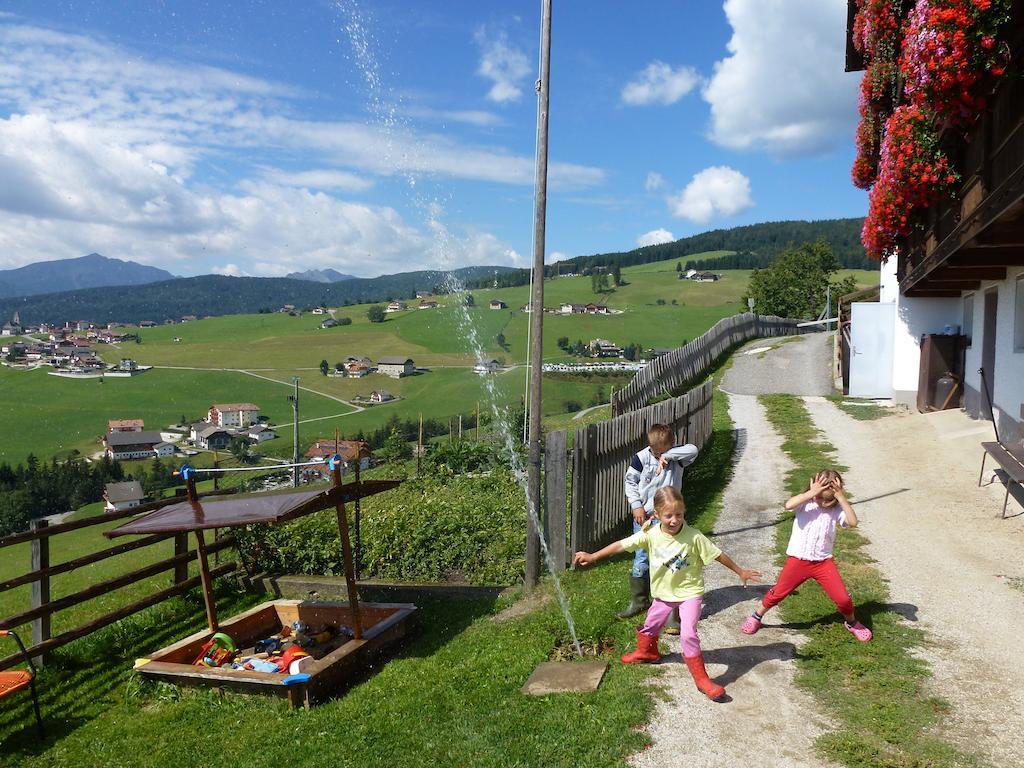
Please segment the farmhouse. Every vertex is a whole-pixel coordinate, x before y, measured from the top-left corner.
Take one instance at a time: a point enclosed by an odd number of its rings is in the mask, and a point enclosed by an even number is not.
[[[489,308],[492,310],[499,310],[507,308],[507,304],[503,301],[496,299],[489,301]]]
[[[414,365],[414,361],[410,358],[398,356],[387,356],[379,358],[377,368],[378,373],[396,378],[412,375],[415,371]]]
[[[116,419],[108,421],[108,433],[119,432],[142,432],[144,429],[144,420],[140,419]]]
[[[269,440],[274,439],[278,436],[274,430],[264,425],[259,424],[250,427],[244,434],[249,441],[254,444],[260,444]]]
[[[141,432],[111,432],[104,437],[105,451],[108,457],[115,460],[128,460],[172,456],[174,452],[173,444],[165,442],[158,432]]]
[[[390,313],[407,310],[407,306],[405,302],[399,301],[391,301],[388,305],[385,311]]]
[[[208,450],[223,450],[229,447],[234,436],[232,432],[226,429],[215,426],[211,426],[199,432],[196,441],[196,445],[201,448]]]
[[[721,276],[718,274],[710,272],[695,272],[690,279],[696,282],[714,282],[719,280]]]
[[[360,378],[366,375],[372,371],[374,367],[372,360],[364,356],[349,356],[343,366],[346,376]]]
[[[495,359],[479,360],[474,367],[474,372],[480,374],[494,373],[499,370],[500,366],[498,361]]]
[[[322,307],[317,307],[312,310],[312,314],[317,315],[321,315],[325,314],[326,310],[325,308],[321,306]]]
[[[966,122],[935,98],[929,106],[938,110],[935,131],[952,166],[947,183],[929,186],[926,207],[896,212],[906,218],[910,234],[904,236],[883,207],[870,208],[864,231],[880,234],[865,243],[870,257],[889,257],[881,266],[881,284],[878,302],[854,302],[850,314],[850,349],[843,349],[849,362],[849,393],[865,397],[889,397],[927,409],[959,404],[962,393],[962,407],[974,418],[993,418],[1003,443],[1024,440],[1024,228],[1024,80],[1012,75],[998,77],[967,64],[967,76],[983,78]],[[1007,61],[1019,62],[1024,21],[1021,5],[1016,3],[995,47],[1005,46]],[[951,399],[936,397],[937,381],[951,370],[956,386]],[[912,57],[914,70],[926,71],[928,52],[905,47],[901,54]],[[847,71],[866,69],[866,62],[848,43]],[[896,180],[892,194],[908,200],[913,196]],[[854,38],[851,18],[846,40]]]
[[[566,303],[561,304],[559,310],[562,315],[580,314],[586,313],[586,305],[582,304]]]
[[[259,422],[259,407],[251,403],[229,403],[227,404],[212,404],[208,411],[207,421],[218,426],[242,428]]]
[[[431,299],[423,299],[418,306],[418,309],[430,309],[437,308],[439,304],[437,300]]]
[[[589,347],[592,355],[598,357],[611,357],[620,356],[622,352],[621,348],[610,341],[598,338],[591,341]]]
[[[320,324],[320,329],[327,329],[332,328],[338,326],[338,322],[333,318],[325,318]]]
[[[598,314],[605,315],[609,314],[609,307],[605,304],[601,304],[589,303],[585,305],[585,314]]]
[[[307,460],[321,460],[325,461],[337,453],[343,460],[346,468],[352,468],[358,457],[360,469],[368,469],[371,463],[372,453],[364,442],[344,440],[336,441],[332,439],[319,439],[306,451],[305,456]]]
[[[146,497],[139,481],[134,480],[126,482],[107,483],[104,488],[105,512],[119,512],[137,507]]]
[[[144,320],[139,322],[139,328],[152,328],[157,326],[157,322],[150,320]]]
[[[205,430],[216,425],[207,421],[202,421],[191,424],[189,430],[189,435],[188,439],[194,444],[197,444],[200,434]]]
[[[395,399],[394,395],[386,390],[374,390],[370,396],[370,401],[374,403],[384,403]]]

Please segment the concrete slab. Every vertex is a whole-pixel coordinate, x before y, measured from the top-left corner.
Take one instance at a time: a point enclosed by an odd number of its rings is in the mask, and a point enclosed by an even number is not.
[[[539,665],[534,671],[521,689],[522,694],[536,696],[556,693],[591,692],[597,689],[609,665],[605,662],[589,661],[591,662],[546,662]]]

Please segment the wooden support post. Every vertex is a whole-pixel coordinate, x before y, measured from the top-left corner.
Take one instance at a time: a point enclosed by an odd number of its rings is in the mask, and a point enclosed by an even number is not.
[[[458,431],[459,441],[461,442],[463,438],[463,417],[461,413],[458,416],[458,423],[459,427]]]
[[[212,633],[218,630],[215,599],[204,537],[202,529],[196,529],[194,532],[196,540],[199,568],[209,629]]]
[[[49,536],[43,536],[32,540],[30,547],[31,571],[39,571],[50,567]],[[45,575],[32,582],[31,591],[31,609],[36,609],[50,602],[50,577]],[[32,645],[37,645],[51,638],[51,618],[50,614],[45,614],[32,621]],[[30,530],[38,531],[48,527],[47,520],[37,519],[30,522]],[[34,659],[35,663],[42,666],[47,659],[42,655]]]
[[[348,596],[353,618],[353,631],[354,639],[359,640],[363,637],[361,613],[353,565],[353,556],[349,536],[347,517],[344,501],[340,501],[336,508],[338,524],[342,547]],[[335,466],[332,471],[332,479],[335,487],[340,487],[342,483],[340,466]]]
[[[476,433],[475,438],[478,443],[480,440],[480,404],[479,399],[476,403]]]
[[[545,499],[545,511],[544,536],[554,569],[559,572],[564,571],[567,563],[566,544],[566,464],[567,434],[565,430],[547,433],[544,459]]]
[[[184,532],[174,534],[174,555],[177,556],[183,555],[188,552],[188,534]],[[183,583],[188,579],[188,562],[181,562],[175,566],[173,573],[173,584],[176,585]]]
[[[424,450],[423,443],[423,416],[421,412],[419,415],[419,427],[417,449],[417,455],[416,472],[418,478],[420,476],[423,450]]]
[[[216,632],[218,628],[215,599],[209,565],[204,536],[202,529],[196,528],[194,532],[196,540],[198,561],[208,623],[211,633]],[[196,488],[196,483],[194,475],[186,477],[186,488],[189,502],[197,508],[201,509]]]
[[[361,560],[362,556],[361,535],[361,497],[357,497],[354,502],[355,541],[354,552],[354,565],[355,577],[357,581],[361,579]],[[361,489],[361,478],[362,444],[357,452],[354,469],[356,486]]]

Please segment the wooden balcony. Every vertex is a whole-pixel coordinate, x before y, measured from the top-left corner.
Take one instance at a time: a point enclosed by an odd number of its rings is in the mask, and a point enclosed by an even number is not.
[[[1024,29],[1019,20],[1024,17],[1016,13],[1017,36],[1014,42],[1012,72],[999,83],[988,108],[968,130],[947,128],[943,133],[942,142],[954,165],[962,174],[963,182],[955,196],[941,199],[928,210],[925,228],[915,232],[900,244],[898,271],[901,292],[908,296],[957,297],[963,292],[979,288],[981,281],[1005,279],[1007,266],[1024,266],[1024,80],[1015,74],[1021,71]]]

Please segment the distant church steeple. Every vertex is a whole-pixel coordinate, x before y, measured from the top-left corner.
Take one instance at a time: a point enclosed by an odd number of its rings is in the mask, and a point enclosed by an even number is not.
[[[15,310],[12,320],[12,325],[19,326],[21,325],[20,320],[19,312]]]

